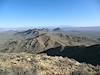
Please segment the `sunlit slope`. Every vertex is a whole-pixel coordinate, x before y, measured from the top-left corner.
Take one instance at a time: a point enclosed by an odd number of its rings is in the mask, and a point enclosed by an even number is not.
[[[52,48],[60,46],[80,46],[82,45],[87,46],[92,45],[97,43],[97,41],[92,39],[86,38],[88,37],[80,36],[76,36],[68,35],[64,33],[58,32],[51,32],[44,29],[43,30],[33,29],[34,30],[29,30],[21,32],[16,33],[12,36],[16,37],[15,36],[18,38],[14,38],[10,40],[9,40],[4,44],[1,46],[0,51],[3,52],[29,52],[36,53]]]
[[[0,54],[0,75],[78,75],[76,74],[85,75],[98,75],[100,74],[100,70],[99,66],[94,66],[87,64],[80,63],[74,60],[75,59],[70,59],[66,57],[67,58],[59,57],[53,57],[45,55],[36,55],[25,53],[17,53],[19,54],[15,53],[11,54],[12,53],[2,53],[4,54]]]

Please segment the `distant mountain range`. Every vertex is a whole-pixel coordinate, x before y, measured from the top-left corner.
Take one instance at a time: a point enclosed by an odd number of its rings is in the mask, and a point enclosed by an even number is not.
[[[11,35],[12,37],[12,39],[7,41],[7,43],[6,41],[1,49],[2,52],[33,52],[31,53],[39,52],[43,51],[47,49],[56,47],[61,46],[77,46],[82,45],[87,46],[92,45],[98,43],[96,40],[87,38],[88,37],[79,36],[81,37],[72,35],[68,35],[65,33],[59,32],[49,31],[46,29],[30,29],[26,31],[18,32],[16,33]]]

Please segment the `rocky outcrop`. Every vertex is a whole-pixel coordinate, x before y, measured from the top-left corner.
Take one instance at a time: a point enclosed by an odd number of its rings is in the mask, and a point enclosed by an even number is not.
[[[89,64],[80,63],[72,59],[67,58],[66,56],[66,58],[60,57],[56,57],[58,56],[54,57],[48,56],[44,54],[39,55],[35,55],[26,53],[21,53],[17,54],[17,53],[10,54],[4,53],[5,54],[0,54],[0,75],[99,75],[100,73],[100,66],[93,66]]]

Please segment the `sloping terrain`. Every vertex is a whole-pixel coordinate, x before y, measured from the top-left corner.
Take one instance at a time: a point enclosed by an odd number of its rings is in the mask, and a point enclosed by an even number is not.
[[[88,64],[80,63],[72,59],[60,57],[53,57],[49,56],[42,54],[44,55],[36,55],[25,53],[11,53],[13,54],[9,53],[2,53],[4,54],[0,54],[0,75],[100,75],[100,66],[93,66]]]
[[[53,29],[53,31],[65,32],[67,34],[80,36],[84,36],[88,37],[92,39],[100,38],[100,27],[99,26],[97,27],[64,27],[60,28],[62,27],[58,28],[60,27]]]
[[[64,32],[60,32],[59,28],[52,31],[47,30],[49,29],[30,29],[25,31],[17,32],[13,32],[9,34],[9,31],[7,36],[6,33],[2,36],[0,38],[2,38],[1,40],[0,47],[0,75],[100,75],[100,53],[99,48],[100,50],[100,41],[83,36],[71,35]],[[78,63],[80,62],[84,62],[89,63],[89,64],[81,63]],[[97,65],[99,66],[94,66],[93,65]],[[6,38],[3,38],[4,36]],[[2,40],[5,39],[5,41]],[[92,65],[89,65],[91,64],[94,64]],[[80,61],[78,62],[76,61]],[[68,57],[70,58],[67,58]]]
[[[10,39],[15,38],[15,36],[13,36],[16,32],[17,31],[10,30],[8,31],[0,32],[0,45],[3,44]]]
[[[29,30],[21,32],[16,33],[13,35],[17,37],[18,38],[14,38],[8,41],[4,44],[1,46],[0,51],[3,52],[25,52],[36,53],[44,51],[48,49],[60,46],[79,46],[81,45],[88,46],[92,45],[97,44],[97,41],[92,39],[90,39],[86,37],[73,36],[69,35],[59,32],[51,32],[45,29],[32,29],[34,30]]]
[[[98,65],[96,64],[100,65],[100,44],[96,44],[98,45],[87,46],[89,47],[83,46],[67,46],[62,48],[61,46],[54,48],[52,48],[42,52],[40,52],[40,54],[43,53],[45,53],[50,56],[60,56],[72,58],[80,62],[84,62],[89,63],[94,65]]]

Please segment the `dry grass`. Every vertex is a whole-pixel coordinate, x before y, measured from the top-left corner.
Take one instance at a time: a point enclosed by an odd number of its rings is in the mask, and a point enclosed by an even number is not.
[[[18,53],[20,54],[14,53],[9,53],[11,54],[6,53],[2,53],[1,55],[0,53],[0,75],[99,75],[100,73],[100,69],[99,65],[98,67],[91,66],[93,65],[82,64],[74,60],[68,58],[58,57],[54,57],[48,56],[44,54],[39,55],[35,55],[26,53]]]

